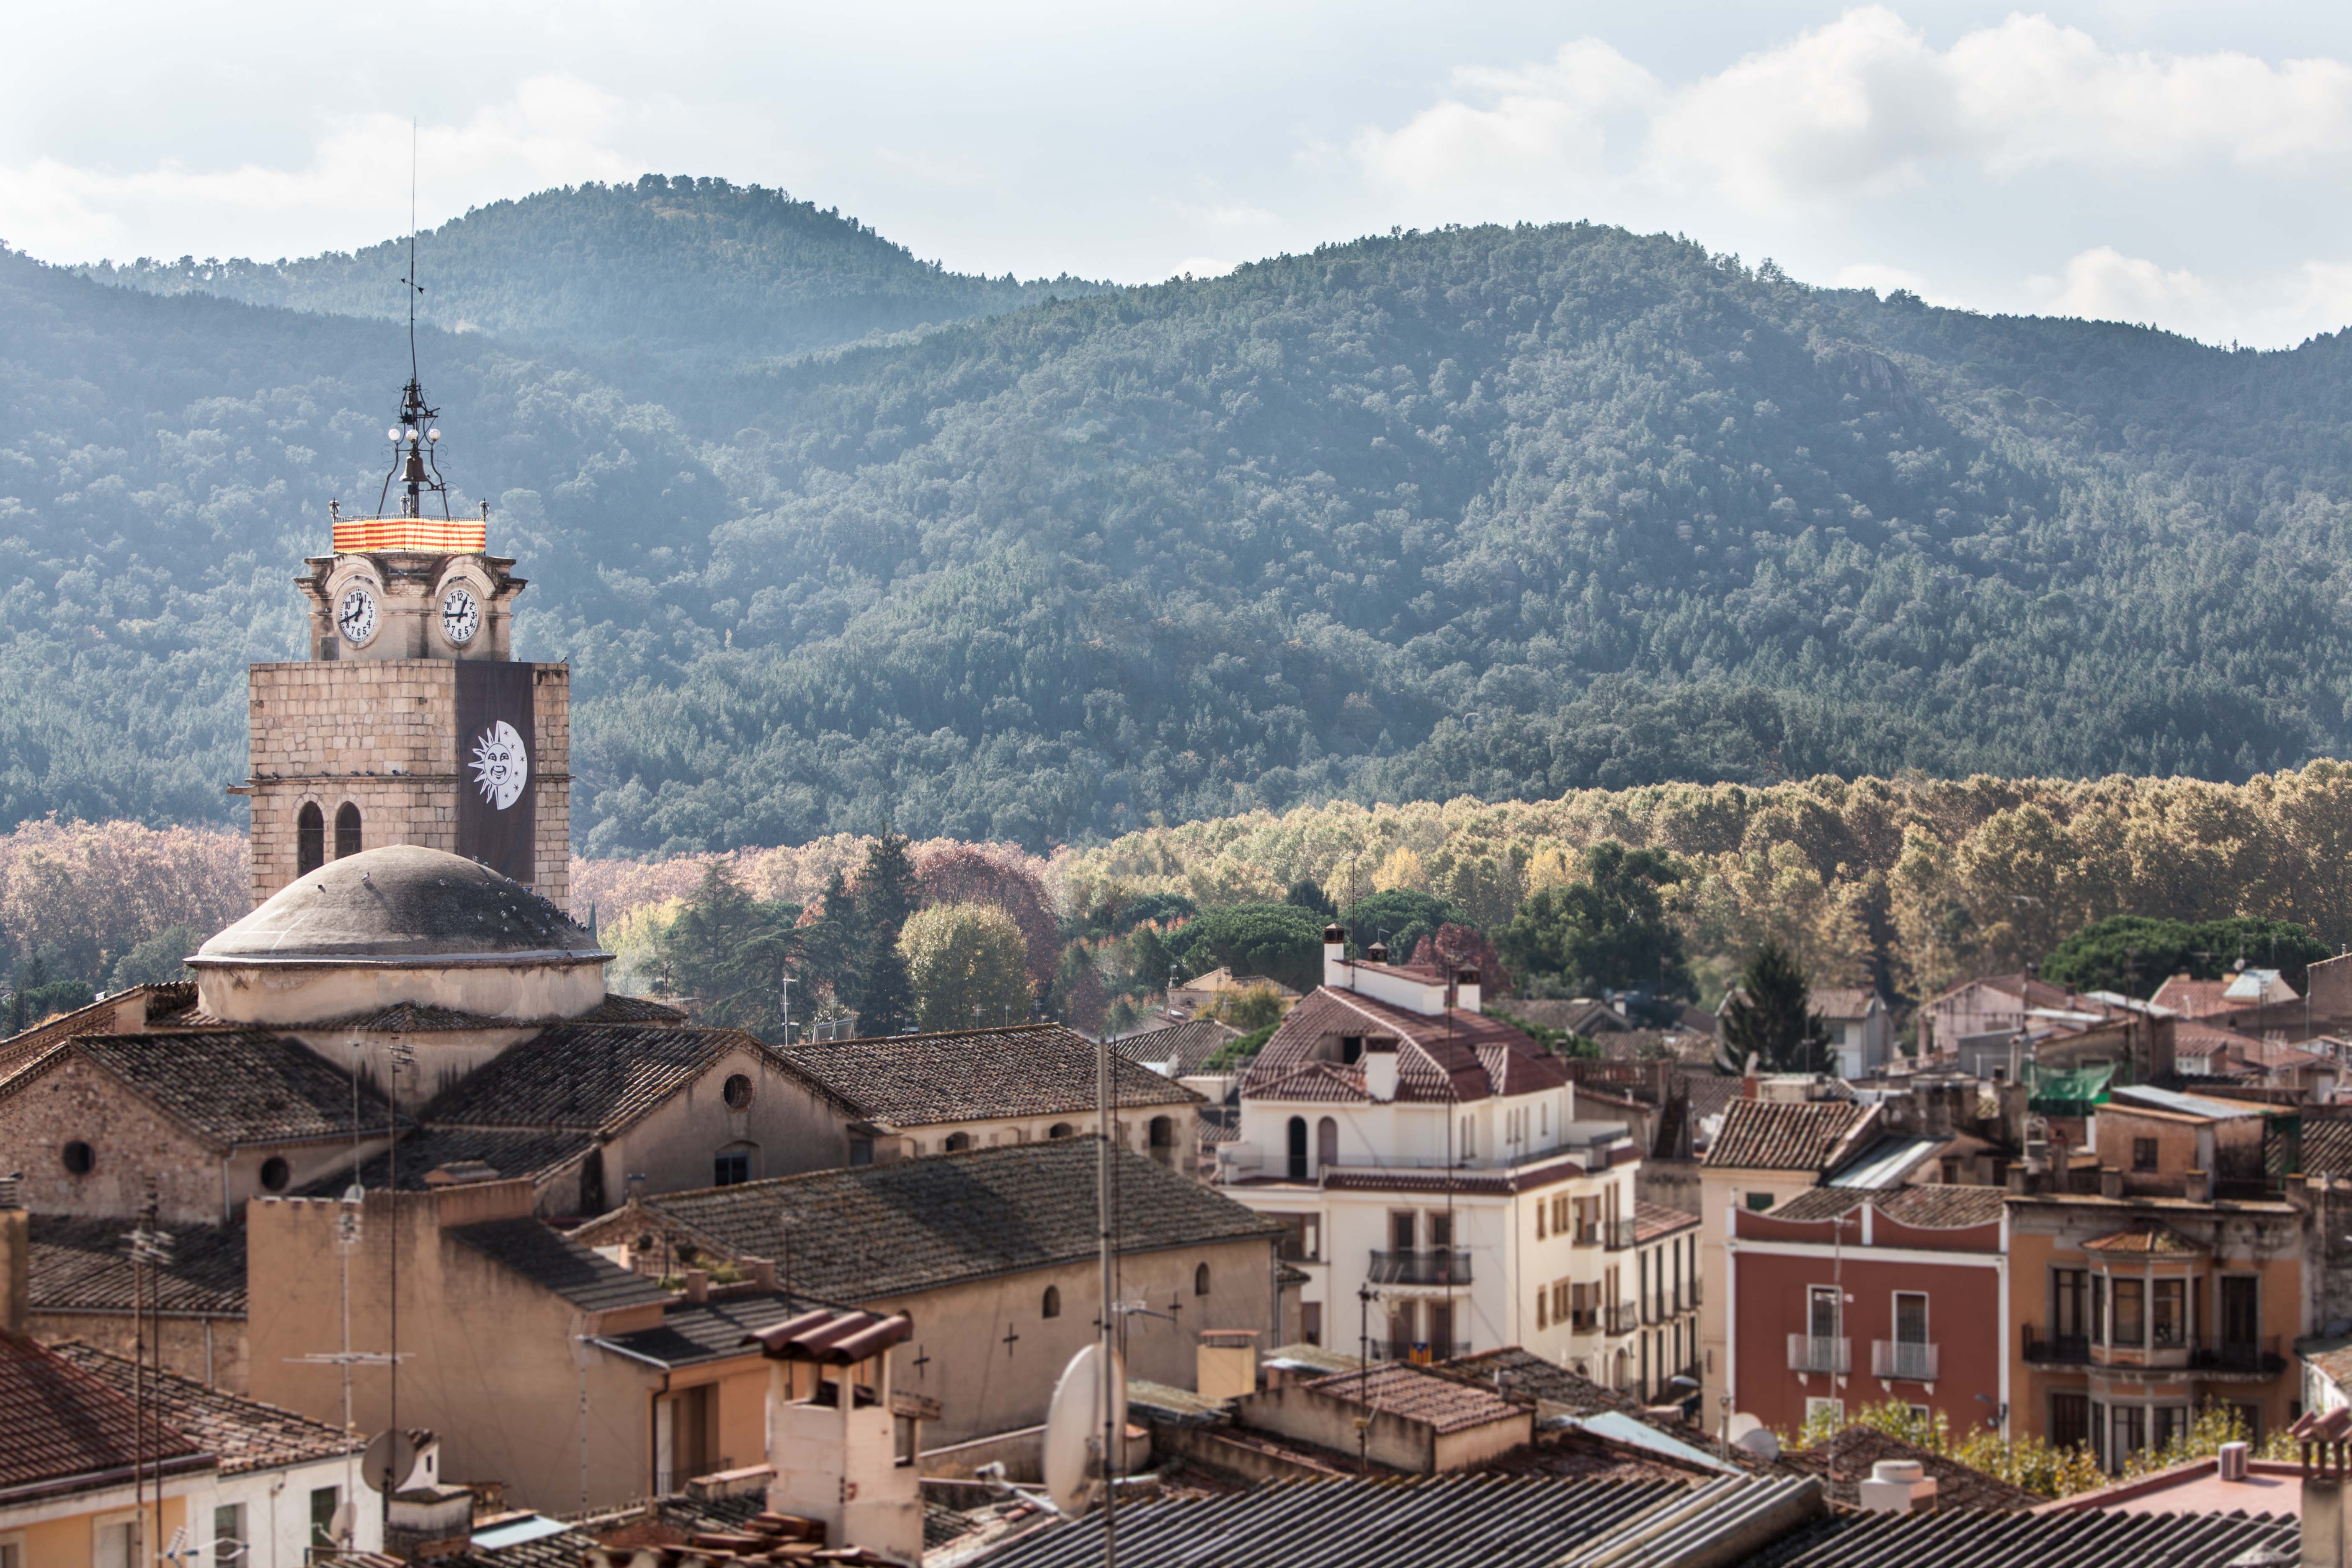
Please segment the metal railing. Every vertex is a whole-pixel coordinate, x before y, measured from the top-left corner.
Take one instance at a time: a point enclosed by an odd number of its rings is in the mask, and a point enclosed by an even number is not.
[[[1844,1337],[1826,1337],[1793,1332],[1787,1335],[1790,1371],[1844,1374],[1851,1371],[1851,1341]]]
[[[2024,1359],[2030,1362],[2066,1364],[2109,1363],[2130,1366],[2141,1364],[2136,1358],[2151,1353],[2171,1355],[2186,1351],[2186,1366],[2192,1370],[2276,1373],[2286,1366],[2278,1336],[2273,1335],[2258,1342],[2232,1341],[2206,1345],[2182,1337],[2152,1345],[2095,1346],[2086,1335],[2044,1336],[2034,1324],[2026,1324],[2022,1331]],[[2167,1362],[2164,1366],[2180,1366],[2180,1362]]]
[[[1600,1227],[1602,1234],[1602,1244],[1607,1250],[1617,1251],[1631,1249],[1635,1246],[1635,1223],[1630,1219],[1605,1223]]]
[[[1612,1335],[1631,1333],[1638,1328],[1640,1320],[1636,1301],[1626,1300],[1609,1305],[1607,1318],[1607,1331]]]
[[[1926,1382],[1935,1381],[1938,1378],[1939,1348],[1937,1344],[1908,1342],[1873,1341],[1873,1375],[1880,1378]]]
[[[1374,1339],[1371,1342],[1372,1354],[1377,1358],[1423,1364],[1468,1355],[1473,1352],[1469,1342],[1436,1342]]]
[[[1431,1250],[1389,1251],[1375,1250],[1371,1253],[1370,1279],[1376,1284],[1432,1285],[1435,1286],[1470,1284],[1472,1277],[1469,1251],[1461,1249],[1436,1249]]]
[[[2086,1335],[2043,1335],[2035,1324],[2023,1324],[2023,1356],[2026,1361],[2073,1364],[2087,1363],[2089,1359],[2089,1341]]]

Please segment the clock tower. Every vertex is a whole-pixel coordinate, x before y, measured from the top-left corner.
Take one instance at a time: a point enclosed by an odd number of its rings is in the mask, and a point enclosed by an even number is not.
[[[249,778],[235,790],[251,797],[251,895],[256,905],[329,859],[389,845],[420,845],[473,858],[566,908],[569,868],[568,665],[515,662],[511,650],[513,603],[527,584],[511,560],[488,553],[488,503],[478,517],[451,518],[436,458],[440,431],[413,374],[388,436],[393,459],[374,516],[351,516],[331,507],[331,553],[310,558],[295,584],[310,603],[309,659],[249,666]]]

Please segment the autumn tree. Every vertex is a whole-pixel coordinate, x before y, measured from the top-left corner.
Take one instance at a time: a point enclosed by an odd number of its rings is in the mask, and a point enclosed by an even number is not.
[[[1017,924],[1004,910],[989,904],[933,905],[916,913],[904,925],[897,945],[914,994],[919,1027],[927,1031],[960,1029],[1027,1021],[1031,1009],[1026,946]]]

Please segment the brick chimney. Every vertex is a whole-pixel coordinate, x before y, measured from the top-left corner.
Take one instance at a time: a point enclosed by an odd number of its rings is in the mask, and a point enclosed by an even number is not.
[[[20,1205],[18,1194],[19,1176],[13,1174],[0,1179],[0,1331],[12,1334],[26,1333],[29,1321],[29,1215]]]

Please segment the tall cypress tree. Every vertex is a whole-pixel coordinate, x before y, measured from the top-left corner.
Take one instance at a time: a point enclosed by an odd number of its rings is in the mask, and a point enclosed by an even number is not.
[[[1724,1037],[1734,1070],[1742,1068],[1752,1054],[1766,1071],[1821,1071],[1826,1058],[1827,1035],[1821,1016],[1809,1012],[1809,985],[1793,955],[1769,939],[1751,956],[1743,972],[1738,991],[1724,1011]]]
[[[898,946],[898,930],[895,928],[874,933],[861,975],[857,1031],[863,1037],[894,1035],[907,1027],[913,1018],[916,1001],[906,964]]]

